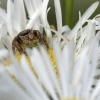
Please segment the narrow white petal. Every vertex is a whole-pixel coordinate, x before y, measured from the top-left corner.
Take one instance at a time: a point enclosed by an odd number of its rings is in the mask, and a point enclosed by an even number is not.
[[[35,14],[34,12],[32,16],[30,16],[30,20],[28,22],[26,26],[26,29],[31,29],[34,25],[36,21],[37,23],[37,20],[40,14],[41,14],[41,10],[36,11]]]
[[[66,25],[62,27],[62,33],[68,31],[72,30],[69,28],[70,27]]]
[[[66,83],[67,79],[66,81],[66,69],[67,69],[65,64],[63,63],[65,63],[64,60],[65,60],[63,55],[62,54],[59,42],[58,41],[55,37],[53,40],[54,40],[53,43],[54,52],[56,57],[58,69],[60,70],[58,70],[60,75],[60,78],[59,78],[61,82],[61,87],[62,97],[64,97],[68,96],[68,90],[67,92],[68,88],[68,83]],[[67,54],[67,51],[66,52]]]
[[[88,23],[87,29],[89,30],[85,33],[87,33],[86,36],[86,37],[85,40],[86,38],[85,43],[91,41],[95,36],[95,23],[92,23],[90,20]]]
[[[99,81],[96,86],[96,87],[91,95],[91,98],[94,100],[96,100],[94,99],[98,96],[96,95],[99,95],[100,89],[100,79]]]
[[[8,73],[5,69],[4,71],[4,67],[3,70],[1,66],[0,71],[0,77],[1,75],[0,79],[1,78],[0,82],[1,80],[0,85],[4,86],[0,89],[0,96],[1,98],[5,98],[5,100],[8,100],[8,98],[12,100],[14,99],[15,100],[23,100],[21,99],[28,100],[33,100],[20,89],[22,88],[19,88],[17,84],[10,78]],[[13,96],[12,94],[13,91]]]
[[[86,21],[87,19],[91,16],[98,6],[99,2],[95,2],[95,3],[91,5],[83,15],[81,21],[82,19],[82,26]],[[77,35],[77,31],[78,31],[80,27],[79,23],[78,21],[75,27],[74,27],[70,34],[71,38],[71,40],[76,33]]]
[[[46,71],[45,64],[43,61],[42,57],[41,56],[41,55],[38,50],[34,48],[33,51],[34,58],[33,55],[31,58],[30,56],[33,66],[34,64],[34,67],[39,77],[40,81],[46,89],[48,92],[48,94],[49,92],[53,99],[54,98],[56,100],[58,99],[56,93],[55,94],[53,86],[52,81],[51,83],[48,75],[48,71]],[[36,62],[39,61],[39,63]]]
[[[86,56],[88,48],[86,46],[81,53],[81,55],[77,62],[76,63],[74,67],[73,77],[72,84],[73,87],[76,87],[80,80],[82,76],[82,74],[86,65],[85,61],[86,62],[87,61]]]
[[[0,58],[3,58],[7,56],[8,55],[8,51],[4,49],[0,49]]]
[[[47,53],[45,49],[45,47],[44,49],[41,45],[40,50],[42,55],[45,61],[46,65],[47,68],[50,73],[50,76],[52,80],[52,82],[57,90],[58,93],[61,97],[61,92],[59,84],[56,78],[56,76],[54,72],[54,70],[51,63]]]
[[[16,30],[18,33],[24,29],[25,29],[26,23],[27,22],[26,17],[25,10],[23,2],[23,0],[14,0],[14,20],[16,24]]]
[[[57,23],[57,29],[60,35],[62,32],[62,16],[61,11],[60,0],[54,0],[55,8],[56,17]]]
[[[98,47],[98,38],[100,35],[100,34],[98,34],[95,39],[93,44],[93,48],[92,46],[90,53],[89,51],[90,55],[90,61],[92,62],[91,65],[91,72],[89,76],[90,76],[89,83],[86,85],[88,85],[87,88],[86,93],[85,91],[86,97],[90,95],[89,90],[90,92],[91,86],[93,83],[93,76],[95,76],[95,70],[97,66],[98,54],[99,53],[98,50],[99,50]]]
[[[50,28],[47,18],[47,8],[49,0],[44,0],[42,4],[42,15],[40,17],[41,22],[43,25],[48,27],[49,28]],[[50,30],[44,27],[48,40],[49,46],[52,47],[52,35]]]
[[[4,9],[0,8],[0,16],[6,23],[7,21],[7,15]]]
[[[36,77],[33,74],[30,68],[29,68],[29,66],[24,56],[22,57],[21,62],[23,68],[24,73],[33,90],[33,92],[32,93],[34,97],[37,98],[37,100],[40,100],[43,99],[43,100],[48,100],[48,98],[43,89],[40,85],[37,80]],[[40,94],[39,96],[38,94]],[[38,98],[37,98],[38,97]]]
[[[11,13],[13,2],[12,4],[12,0],[8,0],[7,3],[7,29],[11,38],[12,38],[13,40],[14,36],[12,28],[12,18],[11,20],[12,16],[11,15],[12,11]]]

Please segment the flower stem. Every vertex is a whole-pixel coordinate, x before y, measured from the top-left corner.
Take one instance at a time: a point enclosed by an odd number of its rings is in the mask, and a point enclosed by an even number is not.
[[[72,22],[73,10],[73,1],[75,0],[61,0],[62,7],[62,11],[64,16],[63,17],[63,23],[69,25],[69,27],[72,27],[72,24],[71,20]]]

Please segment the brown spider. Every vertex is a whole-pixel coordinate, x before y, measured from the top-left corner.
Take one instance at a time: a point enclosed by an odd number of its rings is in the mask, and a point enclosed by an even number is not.
[[[48,46],[45,36],[42,34],[37,30],[34,30],[29,29],[25,30],[21,32],[13,39],[12,44],[12,49],[15,54],[15,52],[16,50],[20,52],[21,55],[22,53],[26,54],[25,49],[25,48],[29,47],[30,48],[34,47],[38,45],[38,43],[43,44],[45,44],[47,47],[48,49]]]

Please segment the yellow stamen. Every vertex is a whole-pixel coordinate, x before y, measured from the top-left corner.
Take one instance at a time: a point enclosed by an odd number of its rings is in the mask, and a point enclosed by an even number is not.
[[[9,57],[6,61],[5,59],[5,64],[3,64],[7,67],[11,65],[12,63],[11,59]],[[18,61],[19,62],[20,62],[21,56],[19,52],[17,50],[15,54],[15,55]]]
[[[30,59],[27,55],[26,58],[26,59],[29,65],[29,66],[33,73],[36,77],[37,79],[38,77],[38,76],[35,70],[34,69]]]
[[[38,76],[36,72],[33,67],[33,66],[29,57],[25,55],[25,56],[30,68],[35,76],[36,76],[37,79],[38,77]],[[21,58],[21,56],[19,52],[17,51],[16,50],[16,54],[15,54],[18,61],[20,62]]]
[[[54,30],[56,30],[55,26],[54,25],[50,25],[50,28]]]
[[[59,74],[57,64],[54,52],[52,48],[49,48],[48,51],[49,56],[53,66],[53,68],[57,77],[59,77]]]
[[[19,52],[17,50],[15,54],[15,55],[18,61],[19,63],[21,59],[21,56]]]
[[[11,65],[12,63],[11,59],[7,59],[7,60],[4,65],[7,67]]]

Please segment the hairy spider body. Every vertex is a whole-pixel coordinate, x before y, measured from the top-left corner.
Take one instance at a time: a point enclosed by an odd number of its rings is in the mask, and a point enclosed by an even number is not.
[[[27,48],[31,48],[39,45],[38,44],[38,43],[43,44],[45,44],[48,48],[48,46],[45,36],[42,34],[37,30],[34,30],[28,29],[26,30],[25,30],[21,32],[13,39],[12,44],[12,49],[15,54],[15,52],[16,50],[20,52],[22,55],[22,53],[26,54],[25,49],[25,48],[29,47]]]

